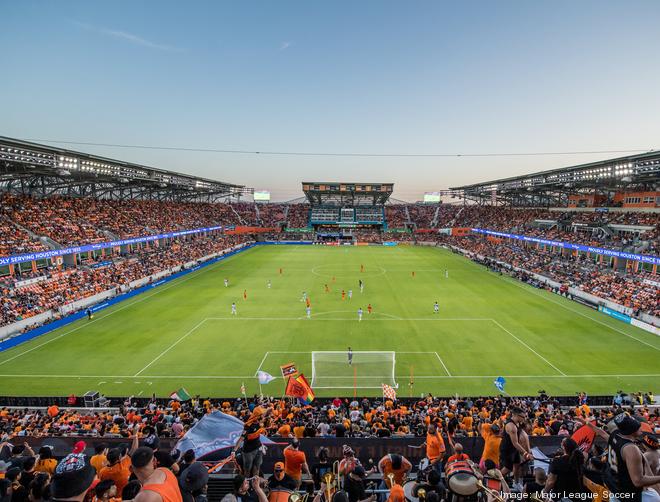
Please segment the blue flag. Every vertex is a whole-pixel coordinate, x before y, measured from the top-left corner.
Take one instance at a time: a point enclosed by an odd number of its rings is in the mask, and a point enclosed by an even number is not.
[[[176,447],[181,453],[191,448],[195,453],[196,458],[207,457],[207,461],[221,459],[229,455],[244,431],[244,423],[236,417],[216,411],[206,415],[189,430],[177,443]],[[262,444],[275,444],[264,436],[260,436]]]
[[[499,391],[501,392],[505,392],[504,389],[504,388],[506,381],[503,377],[499,376],[494,382],[494,384]]]

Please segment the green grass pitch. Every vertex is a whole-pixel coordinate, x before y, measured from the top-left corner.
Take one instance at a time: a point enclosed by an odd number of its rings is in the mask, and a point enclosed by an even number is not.
[[[542,389],[554,394],[570,395],[581,390],[594,394],[627,390],[660,391],[660,338],[560,297],[500,276],[444,249],[420,247],[349,247],[259,246],[183,277],[97,313],[92,321],[81,320],[0,354],[1,395],[65,395],[98,389],[107,396],[152,395],[165,396],[182,386],[191,394],[238,397],[243,381],[249,395],[260,391],[254,374],[259,368],[280,378],[263,387],[264,394],[281,396],[283,388],[279,365],[293,361],[311,378],[311,351],[345,351],[350,344],[354,351],[395,351],[399,395],[476,395],[497,393],[492,380],[504,375],[510,395],[532,394]],[[319,396],[353,395],[351,369],[342,370],[341,388],[316,389]],[[306,319],[301,293],[307,291],[312,303],[312,319]],[[366,384],[363,368],[356,364],[358,385]],[[353,299],[341,301],[341,289],[353,289]],[[379,395],[381,390],[363,388],[358,395]],[[363,322],[357,322],[357,308],[365,309]],[[237,302],[238,316],[231,316],[231,301]],[[434,316],[433,303],[438,300],[441,312]],[[358,279],[365,281],[364,293],[359,292]],[[369,302],[375,310],[370,316],[365,310]],[[225,277],[231,282],[227,289],[222,283]],[[411,372],[415,385],[409,385]]]

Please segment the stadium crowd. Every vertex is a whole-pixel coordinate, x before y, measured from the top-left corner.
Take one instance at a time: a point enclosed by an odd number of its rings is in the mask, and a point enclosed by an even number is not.
[[[247,421],[257,403],[267,410],[262,421],[263,433],[269,437],[299,438],[314,437],[422,437],[428,424],[442,422],[441,429],[453,437],[478,437],[483,424],[501,421],[511,407],[517,406],[528,410],[529,434],[534,436],[569,435],[576,429],[576,417],[593,416],[601,422],[607,422],[622,409],[634,408],[637,416],[648,425],[648,431],[660,432],[660,409],[648,407],[656,402],[653,393],[622,394],[614,397],[611,406],[593,410],[583,401],[571,406],[562,406],[559,401],[543,393],[530,397],[437,398],[429,395],[419,400],[406,399],[399,401],[378,398],[317,400],[310,404],[301,404],[295,399],[260,398],[256,396],[248,402],[243,399],[228,400],[196,397],[184,403],[174,400],[167,402],[152,399],[143,405],[133,398],[128,398],[113,412],[62,408],[53,404],[45,410],[0,408],[0,433],[6,437],[81,436],[116,438],[128,438],[137,433],[154,433],[160,437],[180,438],[207,413],[219,411]]]
[[[582,254],[576,257],[569,253],[563,254],[537,247],[533,245],[522,246],[507,240],[495,240],[472,236],[470,237],[442,237],[441,242],[453,245],[474,255],[480,255],[486,258],[478,260],[492,266],[499,266],[495,262],[502,262],[515,267],[547,277],[557,282],[574,287],[598,297],[610,300],[632,309],[635,316],[641,312],[660,317],[660,289],[649,279],[654,276],[647,272],[632,273],[618,272]],[[516,274],[525,281],[524,272]]]
[[[363,466],[351,447],[344,445],[341,458],[331,458],[326,448],[317,449],[317,458],[307,458],[298,441],[303,438],[344,437],[361,438],[422,437],[426,463],[420,465],[414,490],[423,486],[430,501],[445,500],[452,487],[450,476],[443,480],[440,474],[455,462],[469,460],[460,441],[464,438],[482,437],[481,451],[472,451],[473,475],[485,481],[498,481],[490,488],[500,496],[513,490],[523,493],[544,492],[557,494],[556,499],[583,500],[586,493],[601,491],[605,487],[635,494],[637,501],[655,500],[642,497],[642,492],[659,484],[657,434],[660,430],[660,414],[644,405],[655,398],[649,394],[635,396],[641,406],[623,408],[620,402],[599,410],[591,409],[584,394],[580,394],[574,405],[562,408],[556,400],[544,394],[527,398],[483,397],[472,399],[442,399],[429,396],[421,400],[337,399],[304,405],[289,399],[257,398],[231,401],[196,398],[186,402],[172,401],[166,405],[153,400],[138,408],[129,398],[117,412],[80,412],[51,406],[45,411],[0,409],[0,499],[15,502],[43,500],[81,500],[89,489],[89,500],[146,500],[151,490],[165,502],[191,500],[203,502],[209,469],[196,461],[193,449],[183,452],[160,447],[163,437],[180,438],[206,414],[219,411],[238,417],[245,423],[243,433],[236,446],[238,473],[226,502],[242,499],[266,502],[268,491],[291,490],[306,486],[323,501],[325,473],[332,471],[334,460],[340,462],[336,471],[345,497],[335,502],[376,501],[376,496],[367,496],[366,475],[372,473],[382,480],[393,478],[381,500],[403,502],[402,484],[413,465],[401,454],[387,454],[377,461]],[[95,455],[86,459],[84,439],[74,443],[73,452],[58,463],[46,443],[48,438],[59,435],[126,439],[125,445],[112,447],[95,440]],[[527,467],[533,456],[529,436],[556,436],[561,439],[561,448],[549,461],[548,476]],[[260,467],[263,457],[260,436],[289,438],[271,477],[266,480]],[[36,453],[24,439],[29,436],[45,439]],[[619,469],[613,478],[607,474],[613,455],[617,455]],[[591,439],[585,439],[584,429],[594,430]],[[303,475],[311,477],[309,484]]]
[[[2,292],[2,302],[0,306],[0,325],[10,324],[16,321],[28,318],[49,310],[54,310],[58,318],[61,314],[60,307],[105,291],[115,289],[117,293],[127,291],[131,282],[182,266],[186,263],[198,260],[206,256],[229,249],[248,240],[246,235],[218,235],[189,237],[172,240],[168,245],[159,245],[154,242],[143,246],[133,246],[132,252],[125,255],[115,254],[92,260],[81,267],[67,269],[60,271],[52,267],[41,274],[40,281],[16,287],[12,279],[5,279],[0,285]]]

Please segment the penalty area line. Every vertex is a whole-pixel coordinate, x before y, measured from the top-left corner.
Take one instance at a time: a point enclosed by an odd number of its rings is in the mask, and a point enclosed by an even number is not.
[[[514,334],[499,323],[497,320],[493,319],[493,322],[501,329],[507,333],[525,347],[537,356],[562,375],[566,377],[566,374],[558,368],[547,359],[536,351]]]
[[[260,364],[255,372],[254,377],[257,377],[259,372],[261,369],[270,352],[266,352],[262,359]]]
[[[442,365],[447,374],[447,376],[452,377],[452,375],[448,369],[446,365],[438,353],[439,352],[433,352]]]

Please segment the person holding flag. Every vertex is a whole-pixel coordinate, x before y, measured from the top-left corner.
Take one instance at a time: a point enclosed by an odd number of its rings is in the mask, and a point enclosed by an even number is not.
[[[386,400],[396,401],[396,390],[395,388],[391,386],[386,384],[382,384],[383,399]]]
[[[504,390],[504,388],[506,381],[503,377],[499,376],[494,382],[494,384],[499,391],[503,393],[507,393]]]

